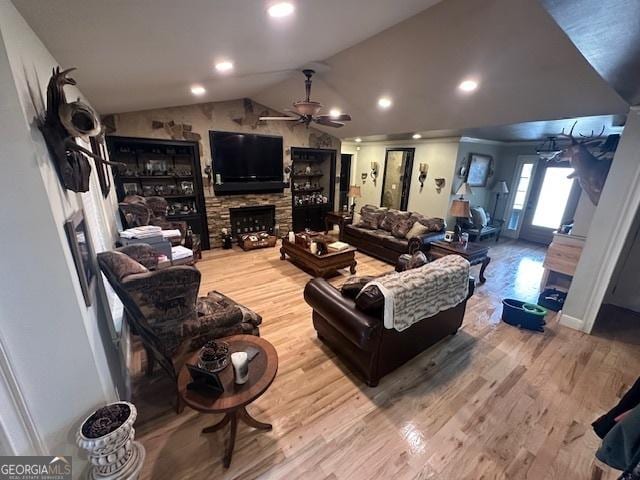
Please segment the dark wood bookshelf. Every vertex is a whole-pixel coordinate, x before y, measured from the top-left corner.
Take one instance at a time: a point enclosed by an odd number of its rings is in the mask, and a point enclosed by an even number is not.
[[[199,147],[197,142],[140,138],[131,137],[107,136],[107,142],[110,158],[115,161],[124,163],[126,167],[113,167],[114,180],[118,201],[122,201],[128,194],[137,194],[143,196],[158,196],[166,198],[171,208],[182,208],[185,204],[193,211],[183,214],[168,214],[167,219],[187,221],[193,232],[200,235],[203,250],[210,248],[200,161]],[[172,189],[172,193],[157,193],[159,187]],[[186,187],[180,184],[187,182]]]
[[[325,227],[324,219],[326,214],[333,210],[335,187],[334,181],[336,166],[336,150],[330,149],[319,149],[291,147],[292,171],[292,201],[293,215],[292,222],[294,231],[298,232],[308,228],[317,231],[323,231]],[[318,203],[319,199],[326,195],[327,203]]]

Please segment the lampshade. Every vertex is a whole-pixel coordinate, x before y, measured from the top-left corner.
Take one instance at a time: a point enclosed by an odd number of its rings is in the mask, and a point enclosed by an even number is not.
[[[461,195],[459,196],[464,197],[464,195],[471,195],[472,191],[467,182],[463,182],[457,190],[455,195]]]
[[[361,187],[359,186],[351,185],[348,192],[348,197],[359,198],[361,197]]]
[[[454,217],[467,218],[471,217],[471,214],[469,201],[463,200],[453,200],[450,209],[449,214]]]
[[[495,184],[493,191],[494,193],[507,194],[509,193],[508,187],[505,181],[500,181]]]

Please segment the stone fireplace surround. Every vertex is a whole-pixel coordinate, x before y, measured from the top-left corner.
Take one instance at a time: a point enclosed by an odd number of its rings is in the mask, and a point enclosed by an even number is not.
[[[231,233],[230,212],[229,208],[273,205],[275,208],[275,224],[281,233],[288,232],[292,226],[292,209],[290,191],[287,189],[282,193],[248,194],[244,195],[210,196],[205,197],[206,210],[211,247],[221,247],[222,243],[221,238],[221,232],[222,228],[227,228]]]

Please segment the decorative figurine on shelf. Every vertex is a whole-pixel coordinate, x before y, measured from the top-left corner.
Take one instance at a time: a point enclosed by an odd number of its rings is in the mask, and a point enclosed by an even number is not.
[[[187,226],[187,229],[185,233],[184,244],[185,247],[189,249],[193,249],[193,232],[191,226]]]
[[[213,194],[212,189],[213,182],[212,177],[213,173],[211,164],[210,164],[205,167],[204,172],[207,177],[207,186],[211,194],[212,192]]]
[[[222,248],[225,249],[231,249],[232,247],[232,237],[227,228],[223,228],[222,231]]]

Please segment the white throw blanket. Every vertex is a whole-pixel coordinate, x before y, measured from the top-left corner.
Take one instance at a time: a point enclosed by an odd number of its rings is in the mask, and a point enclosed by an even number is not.
[[[425,318],[433,316],[440,312],[454,307],[466,299],[468,294],[469,262],[458,255],[448,255],[421,267],[407,271],[389,274],[368,283],[363,290],[370,286],[377,286],[384,297],[384,327],[388,329],[394,328],[398,331],[405,330],[415,323]]]

